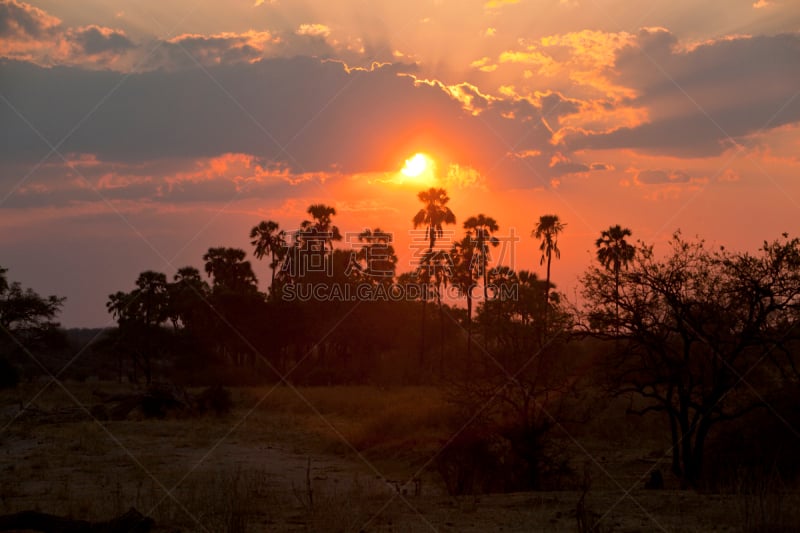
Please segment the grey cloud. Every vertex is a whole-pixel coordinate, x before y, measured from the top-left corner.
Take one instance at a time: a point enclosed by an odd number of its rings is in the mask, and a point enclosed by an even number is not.
[[[615,67],[619,74],[619,82],[638,91],[640,95],[631,104],[649,109],[651,121],[640,126],[599,134],[580,134],[569,137],[567,143],[572,149],[591,148],[599,149],[632,148],[655,154],[698,157],[718,155],[730,147],[731,141],[742,142],[744,138],[763,129],[769,129],[800,121],[800,99],[795,97],[800,87],[800,33],[721,40],[700,45],[689,51],[679,50],[675,36],[665,31],[641,31],[636,45],[619,52]]]
[[[91,112],[91,116],[58,147],[61,153],[94,154],[102,161],[128,164],[161,159],[211,157],[226,153],[246,153],[288,168],[292,173],[380,171],[401,152],[439,147],[451,156],[491,176],[502,166],[505,177],[521,187],[533,184],[530,165],[535,165],[538,173],[550,176],[549,154],[523,164],[505,155],[514,150],[539,149],[549,146],[550,132],[542,123],[540,110],[525,102],[515,104],[518,112],[528,114],[528,121],[503,118],[508,103],[488,103],[479,117],[473,116],[441,89],[396,74],[409,70],[407,65],[389,65],[369,71],[353,70],[348,73],[340,63],[302,57],[262,60],[252,63],[128,74],[67,67],[42,68],[25,62],[0,61],[0,92],[53,144],[57,143]],[[32,164],[48,152],[48,147],[9,106],[0,107],[0,156],[5,161]],[[109,94],[108,98],[93,112],[94,106]]]
[[[119,53],[124,52],[135,47],[134,43],[125,36],[123,32],[105,29],[95,26],[89,26],[72,32],[71,36],[71,40],[80,46],[83,52],[88,55],[95,55],[108,52]]]
[[[59,21],[33,6],[14,0],[5,0],[0,2],[0,38],[38,38],[49,32]]]

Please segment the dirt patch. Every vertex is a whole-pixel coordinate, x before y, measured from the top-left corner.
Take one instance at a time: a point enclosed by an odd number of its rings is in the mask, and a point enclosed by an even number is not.
[[[156,520],[156,531],[403,531],[508,531],[577,531],[576,507],[582,493],[575,491],[525,493],[448,497],[431,461],[442,435],[434,435],[439,423],[430,404],[412,418],[425,426],[414,436],[408,421],[398,420],[399,432],[388,420],[400,415],[395,405],[389,416],[373,403],[369,411],[359,402],[348,407],[335,401],[335,395],[320,391],[308,392],[314,407],[286,403],[278,397],[256,404],[252,392],[237,391],[236,408],[230,416],[156,420],[96,421],[89,416],[57,422],[39,423],[16,412],[17,397],[0,405],[0,427],[6,428],[0,437],[0,512],[5,514],[30,509],[92,521],[106,520],[133,507]],[[674,482],[664,469],[667,490],[643,490],[648,471],[663,466],[663,451],[642,446],[625,448],[590,439],[575,442],[565,439],[562,445],[571,450],[574,465],[587,465],[593,482],[585,500],[586,513],[606,531],[739,531],[744,502],[738,495],[706,495],[674,489]],[[796,494],[788,494],[782,504],[785,509],[800,508]],[[42,401],[35,408],[45,410],[63,409],[64,403]],[[370,428],[378,428],[391,438],[376,440]],[[348,441],[348,435],[360,436],[355,445]],[[373,392],[360,391],[366,403]]]

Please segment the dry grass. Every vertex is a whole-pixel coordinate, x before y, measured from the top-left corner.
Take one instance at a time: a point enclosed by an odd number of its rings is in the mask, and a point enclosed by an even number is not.
[[[422,496],[399,495],[356,455],[339,453],[350,450],[342,436],[388,478],[401,479],[417,471],[421,460],[430,457],[449,434],[451,411],[438,390],[418,387],[380,389],[371,387],[300,388],[298,392],[279,386],[265,397],[268,387],[234,390],[235,410],[230,416],[98,423],[88,419],[58,423],[37,423],[35,419],[19,418],[0,435],[0,514],[32,509],[91,520],[107,519],[133,506],[156,519],[160,531],[203,531],[207,532],[296,531],[331,532],[354,531],[499,531],[575,531],[577,492],[526,493],[458,498],[445,497],[432,474],[425,481]],[[702,495],[686,491],[644,491],[635,482],[653,464],[641,461],[652,451],[645,437],[634,435],[624,442],[624,423],[606,411],[593,424],[613,424],[613,440],[604,440],[602,428],[582,428],[577,437],[592,452],[599,450],[608,457],[597,456],[614,480],[596,468],[592,492],[586,495],[584,507],[599,516],[613,509],[600,523],[611,531],[643,531],[659,529],[655,522],[669,531],[739,531],[753,516],[751,531],[759,531],[758,522],[774,525],[773,519],[759,520],[753,510],[764,508],[771,514],[799,508],[796,493],[767,491],[763,497],[756,489],[730,495]],[[4,425],[20,400],[29,401],[42,384],[25,384],[20,390],[0,392],[0,423]],[[51,385],[34,403],[41,411],[55,411],[73,405],[68,395]],[[93,388],[114,389],[115,384],[67,384],[77,397],[91,405]],[[616,483],[635,487],[627,498]],[[576,462],[587,459],[575,450]]]
[[[378,450],[384,455],[396,453],[407,453],[411,450],[423,453],[438,449],[442,440],[449,436],[452,408],[445,401],[441,391],[430,387],[381,388],[364,386],[341,387],[301,387],[294,390],[286,387],[251,389],[244,391],[243,403],[252,405],[266,395],[258,410],[274,416],[282,416],[296,428],[316,434],[329,451],[346,452],[353,449],[360,451]]]

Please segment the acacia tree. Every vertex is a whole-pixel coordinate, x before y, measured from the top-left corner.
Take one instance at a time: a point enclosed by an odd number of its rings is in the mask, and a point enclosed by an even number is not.
[[[701,240],[689,242],[677,232],[670,242],[670,253],[660,260],[650,246],[640,243],[629,270],[619,273],[619,285],[615,286],[614,273],[605,268],[591,267],[583,277],[583,293],[586,303],[585,325],[595,337],[615,340],[616,351],[605,362],[606,376],[613,392],[620,395],[637,395],[645,401],[635,413],[664,412],[669,420],[672,448],[672,468],[685,485],[697,486],[702,481],[705,444],[711,430],[720,423],[734,419],[762,405],[775,385],[774,372],[761,363],[794,328],[787,321],[800,297],[800,244],[795,240],[766,244],[757,255],[708,250]],[[760,391],[753,393],[752,383],[759,384]]]
[[[0,267],[0,388],[16,385],[18,375],[10,360],[6,360],[7,356],[29,351],[44,344],[49,344],[56,339],[58,324],[54,321],[66,298],[54,296],[43,297],[30,288],[25,289],[17,282],[8,282],[6,275],[7,269]]]

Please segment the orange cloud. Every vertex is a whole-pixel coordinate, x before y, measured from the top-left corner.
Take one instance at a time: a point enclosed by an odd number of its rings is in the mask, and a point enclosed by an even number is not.
[[[92,66],[107,66],[115,62],[124,54],[135,46],[121,30],[92,25],[70,28],[64,27],[61,20],[31,5],[13,0],[0,3],[0,23],[4,26],[0,32],[0,57],[32,62],[40,65],[49,66],[57,64]]]
[[[310,24],[302,24],[296,29],[296,34],[300,35],[320,37],[327,37],[331,33],[331,29],[327,26],[323,24],[315,23]]]
[[[484,8],[489,9],[498,9],[506,5],[516,4],[520,2],[520,0],[489,0],[484,4]]]

